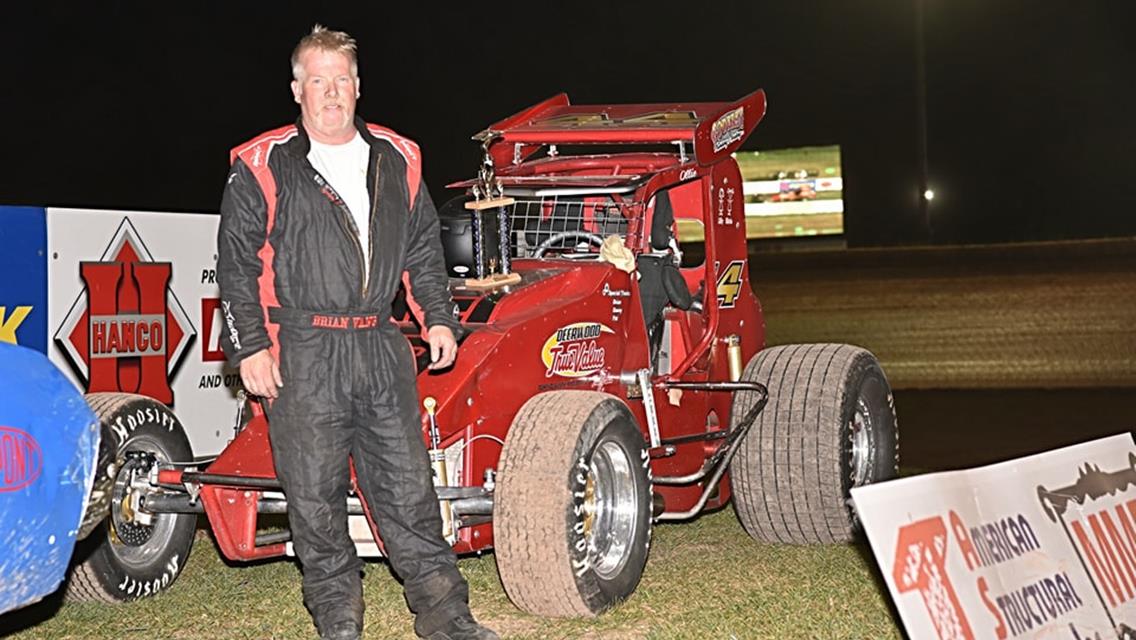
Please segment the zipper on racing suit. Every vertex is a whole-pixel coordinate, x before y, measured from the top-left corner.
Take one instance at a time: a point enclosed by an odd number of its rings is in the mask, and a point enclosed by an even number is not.
[[[361,275],[360,304],[364,304],[369,287],[369,265],[361,244],[358,231],[354,221],[353,214],[331,184],[314,168],[317,183],[321,188],[329,190],[339,202],[332,201],[339,211],[339,225],[355,248],[360,261]],[[368,222],[369,230],[369,246],[373,256],[374,244],[374,224],[379,194],[378,189],[380,182],[382,153],[378,153],[376,157],[376,168],[371,210]]]
[[[337,206],[340,214],[338,217],[340,224],[339,225],[355,248],[360,261],[361,273],[361,295],[366,293],[368,279],[367,264],[359,238],[357,230],[353,232],[354,222],[350,219],[351,213],[349,209],[345,206]]]
[[[369,228],[368,240],[369,244],[369,255],[373,263],[373,259],[375,246],[376,224],[378,205],[381,193],[380,189],[382,172],[381,169],[382,153],[376,153],[375,176],[373,183],[372,198],[372,205],[370,215],[368,222]],[[362,296],[365,301],[369,288],[369,264],[364,264],[364,282],[362,292]]]

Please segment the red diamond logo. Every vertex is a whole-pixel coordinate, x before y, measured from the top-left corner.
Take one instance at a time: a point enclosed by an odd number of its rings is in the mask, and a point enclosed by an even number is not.
[[[87,392],[123,392],[147,395],[167,404],[174,404],[170,382],[197,333],[179,301],[170,289],[171,263],[155,261],[128,217],[124,218],[98,262],[81,262],[80,273],[86,288],[76,299],[54,338],[86,385]]]

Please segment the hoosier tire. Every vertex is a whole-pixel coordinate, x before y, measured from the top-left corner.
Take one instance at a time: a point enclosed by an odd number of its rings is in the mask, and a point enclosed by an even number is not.
[[[96,601],[115,603],[150,596],[168,587],[179,575],[192,546],[196,525],[195,514],[157,514],[151,526],[125,520],[122,514],[121,499],[127,490],[129,475],[144,473],[151,462],[182,462],[192,460],[193,455],[182,425],[168,407],[148,397],[121,393],[96,393],[87,395],[87,400],[103,427],[103,432],[114,439],[116,455],[113,468],[97,469],[96,488],[102,486],[111,492],[112,514],[77,546],[75,556],[79,563],[72,567],[64,598],[73,601]]]
[[[854,346],[835,344],[782,345],[759,352],[747,365],[742,379],[764,383],[769,391],[768,403],[747,435],[730,467],[735,509],[743,528],[758,541],[789,543],[829,543],[850,541],[860,526],[849,503],[850,488],[894,477],[898,463],[898,433],[891,391],[883,372],[872,353]],[[755,393],[738,392],[731,411],[733,421],[739,419],[757,398]]]
[[[493,515],[495,551],[500,576],[509,598],[523,611],[550,617],[594,616],[631,595],[639,582],[647,557],[650,538],[651,487],[645,442],[628,408],[615,397],[598,392],[566,390],[541,394],[529,400],[515,416],[501,455]]]

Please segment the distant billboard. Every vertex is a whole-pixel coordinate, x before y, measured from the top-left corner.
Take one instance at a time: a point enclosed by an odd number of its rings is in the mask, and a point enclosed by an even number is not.
[[[843,234],[843,188],[839,145],[738,152],[734,155],[739,165],[744,183],[745,209],[748,238],[776,238],[806,236],[827,236]]]

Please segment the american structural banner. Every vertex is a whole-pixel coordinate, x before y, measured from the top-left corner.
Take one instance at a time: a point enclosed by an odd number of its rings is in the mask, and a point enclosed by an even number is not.
[[[977,469],[924,475],[853,489],[853,498],[873,550],[910,637],[946,640],[988,638],[1136,639],[1136,491],[1136,448],[1130,435],[1125,434]]]

